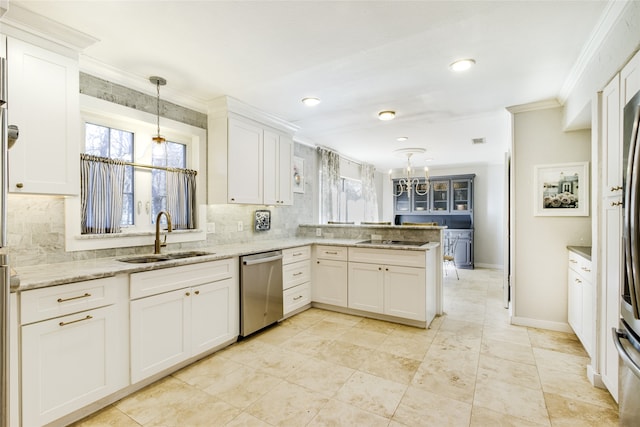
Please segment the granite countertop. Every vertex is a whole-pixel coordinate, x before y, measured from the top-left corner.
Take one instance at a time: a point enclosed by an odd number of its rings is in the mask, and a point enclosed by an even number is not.
[[[17,292],[87,280],[110,277],[120,274],[125,274],[211,261],[273,250],[280,250],[304,245],[317,244],[381,248],[405,250],[419,250],[424,251],[439,247],[439,242],[430,242],[420,246],[411,245],[367,244],[361,244],[362,239],[293,238],[291,239],[257,241],[253,242],[202,247],[196,250],[210,253],[209,255],[147,263],[130,263],[119,261],[117,259],[146,255],[140,254],[107,258],[21,267],[16,269],[16,280],[12,280],[11,292]],[[162,253],[172,253],[168,251]]]
[[[578,254],[591,261],[591,251],[592,247],[590,246],[573,246],[569,245],[571,246],[567,246],[567,249]]]

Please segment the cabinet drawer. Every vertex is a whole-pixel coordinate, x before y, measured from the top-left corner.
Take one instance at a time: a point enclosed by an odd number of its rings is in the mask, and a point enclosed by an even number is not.
[[[283,312],[285,315],[311,302],[311,292],[310,283],[308,282],[303,284],[302,284],[286,290],[283,293]]]
[[[373,264],[392,265],[412,267],[426,267],[426,256],[424,251],[401,250],[387,249],[375,249],[350,247],[348,253],[350,262],[359,262]]]
[[[282,250],[283,258],[283,265],[289,264],[293,262],[296,262],[304,260],[309,260],[311,255],[311,246],[303,246],[301,247],[291,248]]]
[[[283,266],[283,289],[287,289],[311,280],[311,274],[310,261],[301,261],[289,264]]]
[[[592,264],[590,260],[574,252],[569,251],[569,267],[580,275],[588,281],[592,281]]]
[[[316,258],[319,259],[346,261],[347,260],[348,248],[346,247],[331,246],[321,245],[316,245]]]
[[[216,261],[179,266],[130,274],[130,298],[135,299],[178,289],[226,279],[238,274],[238,258],[230,258]]]
[[[116,301],[119,283],[127,281],[127,276],[120,276],[98,279],[26,291],[20,294],[21,302],[21,325],[87,310],[112,304]]]
[[[473,230],[469,229],[470,230],[445,230],[445,238],[449,239],[453,239],[457,237],[460,239],[472,239],[473,235]]]

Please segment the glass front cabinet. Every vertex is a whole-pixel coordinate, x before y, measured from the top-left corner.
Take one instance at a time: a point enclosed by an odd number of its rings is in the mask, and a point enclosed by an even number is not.
[[[452,195],[451,212],[456,214],[459,213],[464,213],[466,214],[472,210],[472,179],[451,179]]]

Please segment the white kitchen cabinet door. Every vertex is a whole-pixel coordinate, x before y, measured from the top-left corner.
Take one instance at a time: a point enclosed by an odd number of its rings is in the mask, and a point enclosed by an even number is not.
[[[258,125],[233,118],[228,118],[228,203],[255,204],[263,204],[263,129]]]
[[[118,343],[118,323],[115,305],[105,307],[27,325],[22,327],[22,426],[37,426],[46,424],[112,393],[128,384],[123,382],[121,371],[126,371],[127,366],[122,366],[118,352],[124,350]]]
[[[193,355],[202,353],[228,341],[238,336],[239,327],[238,300],[238,287],[237,280],[230,278],[227,279],[195,287],[190,291],[191,295],[191,351]]]
[[[583,287],[582,285],[583,281],[575,271],[569,268],[568,273],[568,322],[578,337],[582,335],[583,320],[582,315],[582,297]]]
[[[314,266],[313,272],[312,289],[312,301],[329,304],[342,307],[347,307],[348,297],[347,285],[348,273],[347,262],[331,260],[319,259]]]
[[[424,268],[420,268],[393,266],[384,266],[384,313],[390,315],[410,319],[422,321],[426,321],[426,274]]]
[[[348,287],[348,307],[351,308],[376,313],[384,313],[384,273],[382,265],[349,262]]]
[[[131,333],[131,376],[132,384],[187,359],[190,355],[191,336],[190,338],[191,324],[190,301],[189,288],[187,288],[136,300],[130,303]]]
[[[8,94],[10,106],[9,124],[18,125],[20,134],[19,139],[9,153],[9,191],[20,193],[70,195],[79,194],[80,138],[79,88],[79,68],[77,60],[47,50],[13,38],[8,38]]]
[[[290,138],[284,136],[268,130],[264,130],[264,174],[263,178],[264,190],[264,204],[273,205],[292,205],[292,158],[293,144]]]
[[[640,89],[640,52],[637,52],[634,56],[623,68],[620,73],[620,92],[622,104],[622,108]]]

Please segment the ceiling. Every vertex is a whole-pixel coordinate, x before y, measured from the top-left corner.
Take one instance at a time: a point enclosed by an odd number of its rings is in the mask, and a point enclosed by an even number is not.
[[[154,95],[156,88],[147,81],[152,74],[164,77],[169,82],[161,91],[161,97],[204,112],[209,101],[225,94],[299,126],[297,140],[329,147],[352,159],[374,164],[379,170],[403,166],[402,158],[392,154],[395,148],[422,147],[428,151],[417,162],[429,160],[431,167],[481,163],[501,163],[510,141],[510,118],[504,107],[558,98],[607,6],[607,1],[185,1],[130,1],[10,0],[10,6],[20,6],[98,39],[81,53],[81,69],[94,74],[101,67],[109,70],[111,76],[119,73]],[[474,58],[477,65],[465,73],[453,73],[447,66],[459,58]],[[389,122],[378,121],[377,112],[394,109],[397,118]],[[323,101],[312,109],[301,104],[302,97],[317,96]],[[472,144],[472,138],[485,138],[485,144]],[[399,136],[407,136],[409,141],[397,142]]]

